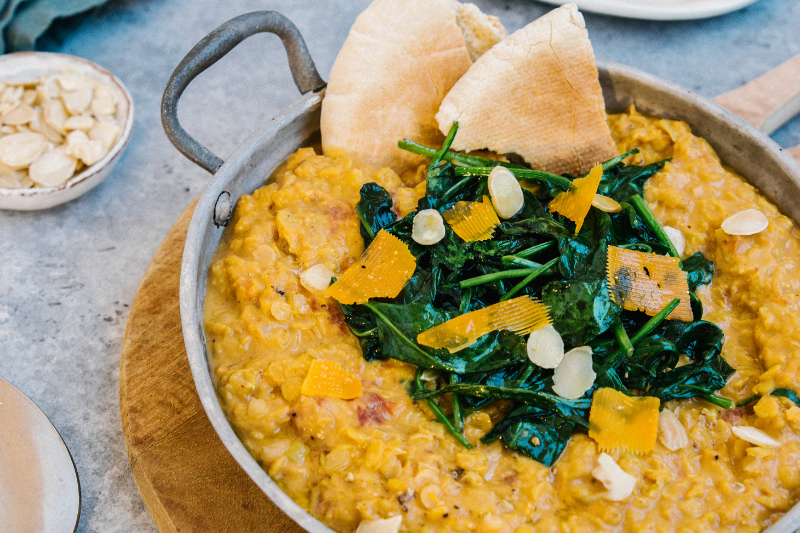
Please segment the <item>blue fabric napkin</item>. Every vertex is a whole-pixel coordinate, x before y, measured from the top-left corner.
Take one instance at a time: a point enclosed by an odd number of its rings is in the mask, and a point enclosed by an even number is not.
[[[43,35],[56,19],[70,17],[85,12],[106,2],[108,0],[0,0],[0,47],[0,53],[32,50],[38,38]]]

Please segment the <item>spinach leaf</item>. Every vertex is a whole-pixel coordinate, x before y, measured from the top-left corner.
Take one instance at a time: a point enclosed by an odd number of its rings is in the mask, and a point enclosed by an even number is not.
[[[591,281],[567,281],[557,280],[549,282],[542,290],[542,300],[549,308],[554,327],[568,345],[577,346],[583,345],[611,327],[620,314],[621,308],[612,301],[605,279]]]
[[[366,246],[382,228],[394,222],[395,222],[395,215],[392,210],[393,202],[391,197],[388,192],[376,183],[365,183],[360,190],[360,200],[356,206],[356,210],[361,222],[362,235],[365,240]]]
[[[714,271],[713,262],[705,258],[702,254],[698,252],[692,256],[682,261],[682,270],[686,271],[690,291],[695,291],[699,285],[707,284],[711,282]]]
[[[526,339],[509,331],[495,331],[481,337],[471,346],[452,354],[446,349],[434,349],[422,346],[415,342],[418,334],[459,314],[438,309],[429,304],[417,303],[402,305],[372,301],[356,308],[365,308],[372,312],[381,348],[380,356],[392,358],[422,367],[448,371],[460,374],[471,372],[483,372],[523,362],[527,359]],[[345,317],[349,324],[351,315],[346,314]]]
[[[559,240],[559,250],[561,254],[559,268],[564,278],[576,280],[591,281],[605,278],[608,245],[611,243],[611,219],[607,213],[595,209],[589,211],[583,229],[578,235],[564,236]]]
[[[796,405],[800,406],[800,398],[798,398],[797,394],[791,390],[783,388],[779,388],[772,391],[770,394],[774,396],[784,397],[790,400],[796,404]]]
[[[575,399],[566,399],[550,392],[529,390],[530,389],[496,387],[462,383],[453,385],[448,385],[439,389],[418,391],[413,395],[414,399],[426,399],[436,397],[446,393],[467,394],[480,397],[509,400],[536,407],[549,412],[557,412],[565,418],[584,427],[589,427],[584,417],[585,412],[590,406],[591,400],[587,398]]]
[[[527,406],[523,406],[508,414],[505,419],[493,427],[491,431],[480,440],[485,443],[500,438],[507,447],[530,457],[548,467],[552,466],[561,455],[566,447],[576,424],[557,415],[544,413],[538,408]]]
[[[619,366],[618,373],[624,376],[623,381],[626,387],[641,390],[647,390],[658,375],[666,369],[674,368],[678,361],[680,354],[675,344],[662,336],[654,335],[641,340],[635,347],[633,355],[629,357]]]
[[[662,161],[643,166],[631,165],[621,165],[613,167],[605,172],[600,182],[597,192],[599,194],[610,197],[619,202],[627,202],[632,195],[637,194],[642,195],[645,181],[664,167],[666,161]]]

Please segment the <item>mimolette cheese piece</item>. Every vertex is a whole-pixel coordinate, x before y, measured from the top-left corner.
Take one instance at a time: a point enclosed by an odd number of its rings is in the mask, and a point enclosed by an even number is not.
[[[623,449],[632,453],[643,454],[653,451],[658,433],[659,410],[660,402],[658,398],[649,396],[628,396],[611,388],[599,388],[594,392],[589,418],[589,436],[595,440],[601,450]]]
[[[486,307],[454,318],[420,333],[416,338],[419,344],[437,349],[445,348],[454,353],[470,346],[479,338],[493,331],[500,330],[508,330],[521,335],[525,335],[551,324],[548,307],[536,299],[529,296],[521,296]]]
[[[343,304],[362,304],[371,298],[385,297],[392,298],[397,296],[416,270],[416,260],[409,250],[407,245],[395,236],[381,229],[357,262],[352,265],[325,291],[325,295],[333,298]]]
[[[588,171],[595,162],[608,160],[618,154],[606,120],[606,113],[593,52],[582,16],[574,4],[567,4],[536,20],[497,44],[480,57],[453,87],[443,100],[436,116],[441,133],[446,133],[454,121],[458,121],[459,128],[451,149],[468,151],[488,149],[501,154],[515,153],[523,157],[533,168],[558,174],[566,173],[580,175]]]
[[[362,396],[362,384],[358,377],[348,372],[339,364],[333,361],[323,360],[313,360],[308,373],[301,387],[301,394],[307,396],[325,396],[349,400]]]
[[[609,246],[607,261],[607,279],[612,300],[618,305],[629,311],[642,311],[651,316],[655,315],[675,298],[680,298],[680,303],[666,318],[672,320],[693,321],[693,316],[690,300],[687,276],[680,268],[678,258]]]
[[[457,203],[442,214],[444,219],[455,233],[466,242],[489,240],[493,236],[495,227],[501,223],[492,205],[491,201],[487,196],[483,196],[482,202],[472,202],[462,201]]]
[[[601,164],[595,164],[587,176],[582,178],[578,178],[573,181],[573,190],[561,192],[553,198],[548,207],[549,210],[557,212],[576,223],[576,227],[575,234],[579,233],[585,219],[595,199],[598,187],[603,174],[603,170]]]
[[[444,96],[472,64],[471,54],[476,57],[507,34],[496,18],[484,15],[475,9],[467,8],[454,0],[375,0],[356,20],[332,67],[321,111],[321,128],[322,144],[325,155],[348,156],[360,163],[372,165],[378,168],[390,167],[399,174],[427,163],[427,158],[399,149],[397,143],[404,138],[430,146],[440,146],[445,136],[439,133],[435,115]]]

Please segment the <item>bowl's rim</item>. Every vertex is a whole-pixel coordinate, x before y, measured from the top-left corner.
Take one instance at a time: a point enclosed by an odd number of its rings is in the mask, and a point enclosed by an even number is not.
[[[225,446],[252,480],[279,508],[304,529],[312,533],[336,533],[287,496],[247,450],[237,436],[224,414],[211,378],[211,373],[206,354],[205,338],[202,329],[202,298],[205,291],[198,281],[205,276],[200,270],[200,256],[206,231],[212,226],[216,201],[226,189],[229,182],[235,179],[240,168],[246,168],[249,157],[257,147],[252,143],[275,134],[288,119],[301,113],[309,113],[321,105],[325,90],[318,93],[308,93],[283,110],[248,138],[218,170],[199,198],[188,230],[181,268],[180,289],[180,308],[185,347],[198,395],[212,425]],[[608,61],[597,61],[600,76],[632,80],[637,83],[643,83],[723,121],[771,156],[800,191],[800,166],[768,137],[737,116],[702,96],[680,86],[634,68]],[[797,528],[791,524],[800,518],[800,504],[796,506],[764,533],[788,533]],[[207,271],[208,265],[201,265]]]
[[[106,83],[110,83],[121,95],[126,104],[127,110],[122,118],[121,129],[120,135],[110,150],[101,160],[68,179],[65,183],[54,187],[4,188],[0,187],[0,197],[4,198],[6,205],[17,199],[25,199],[27,205],[34,198],[48,196],[48,200],[54,200],[53,196],[59,195],[98,176],[112,160],[119,156],[129,142],[135,122],[134,100],[127,88],[117,76],[88,59],[68,54],[48,52],[33,52],[19,52],[0,56],[0,69],[3,63],[34,57],[41,58],[54,63],[47,71],[52,73],[57,69],[70,66],[79,66],[91,71],[95,78]],[[72,199],[71,194],[64,201]],[[47,206],[57,205],[52,203]],[[86,188],[83,192],[90,190]]]

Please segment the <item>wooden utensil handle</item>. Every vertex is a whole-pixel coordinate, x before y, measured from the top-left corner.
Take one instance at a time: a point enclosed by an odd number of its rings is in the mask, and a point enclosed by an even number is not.
[[[771,134],[786,122],[800,112],[800,54],[758,78],[734,90],[716,97],[714,101],[732,111],[767,134]]]
[[[756,79],[736,89],[716,97],[714,101],[735,113],[767,134],[771,134],[800,112],[800,54]],[[786,151],[800,163],[800,145]]]

